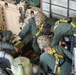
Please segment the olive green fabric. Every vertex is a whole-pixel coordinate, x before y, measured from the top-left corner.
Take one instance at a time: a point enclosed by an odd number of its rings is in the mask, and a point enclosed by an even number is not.
[[[2,35],[2,41],[3,39],[5,43],[6,42],[11,43],[11,41],[14,37],[13,33],[9,30],[3,30],[1,31]]]
[[[29,5],[39,7],[40,5],[40,0],[24,0],[24,1],[29,3]],[[17,4],[18,3],[22,0],[16,0]]]
[[[39,30],[36,26],[35,22],[35,18],[33,17],[29,19],[26,23],[23,29],[19,34],[18,36],[21,38],[23,38],[28,31],[31,30],[31,33],[33,37]],[[33,38],[32,42],[33,40],[32,46],[35,52],[40,52],[40,50],[37,44],[37,37]],[[48,19],[47,19],[44,25],[44,26],[49,24],[51,27],[54,23],[54,22]],[[41,33],[39,36],[42,35]],[[51,23],[52,23],[52,24],[51,25]]]
[[[4,42],[0,41],[0,50],[4,51],[11,54],[15,53],[15,46],[14,46],[11,44]]]
[[[76,31],[76,29],[69,24],[70,23],[64,23],[63,22],[59,23],[59,24],[55,30],[54,31],[54,36],[52,41],[51,46],[57,45],[59,41],[64,35],[68,35],[72,34],[72,32]],[[76,25],[76,18],[72,18],[72,22]],[[54,25],[52,28],[54,28],[56,26]],[[76,44],[76,39],[75,42]],[[75,36],[75,38],[76,38],[76,37]]]
[[[31,6],[35,6],[39,7],[40,5],[40,0],[30,0],[30,4]]]
[[[1,42],[0,40],[0,48],[3,49],[14,49],[16,47],[11,44],[5,43],[7,42]]]
[[[2,35],[2,40],[0,40],[0,50],[4,51],[11,54],[15,52],[15,48],[14,44],[13,46],[11,42],[13,38],[14,37],[12,32],[9,30],[2,30],[0,31]]]
[[[56,60],[54,56],[48,53],[46,53],[44,52],[40,57],[40,62],[41,68],[45,71],[43,72],[48,72],[48,66],[53,72],[55,65],[55,60]],[[60,75],[68,75],[71,71],[72,67],[72,63],[68,60],[66,60],[61,66],[61,68]],[[72,54],[67,50],[61,46],[56,46],[52,47],[57,51],[57,53],[65,57],[66,58],[71,60],[72,58]],[[60,59],[60,65],[64,60],[65,59]],[[56,73],[57,75],[57,71],[56,69]]]

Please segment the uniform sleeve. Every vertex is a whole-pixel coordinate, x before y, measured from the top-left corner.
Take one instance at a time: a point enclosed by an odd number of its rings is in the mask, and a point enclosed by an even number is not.
[[[68,58],[72,60],[72,53],[68,50],[64,49],[66,48],[60,47],[62,48],[64,53]]]
[[[20,32],[18,36],[21,38],[23,38],[25,35],[30,29],[30,21],[28,20],[23,28]]]
[[[7,49],[11,50],[12,49],[16,49],[14,48],[16,47],[11,44],[3,42],[0,42],[0,48],[3,49]]]
[[[38,6],[38,8],[40,4],[40,0],[30,0],[30,5],[34,6]]]
[[[59,41],[60,41],[62,36],[62,32],[61,29],[57,29],[54,33],[53,40],[52,38],[51,46],[57,45]]]
[[[3,39],[1,40],[5,41],[10,42],[10,40],[14,37],[12,32],[9,30],[3,30],[2,32],[3,36]]]

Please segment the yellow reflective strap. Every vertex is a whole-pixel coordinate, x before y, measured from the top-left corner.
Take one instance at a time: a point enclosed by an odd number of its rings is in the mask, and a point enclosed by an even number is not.
[[[53,48],[50,50],[44,51],[50,54],[53,54],[57,60],[59,58],[64,58],[62,55],[58,54],[54,48]]]
[[[61,58],[63,58],[63,56],[56,53],[54,55],[56,59]]]
[[[64,19],[62,19],[58,22],[63,22],[67,23],[68,21]]]
[[[59,21],[58,21],[54,24],[57,25],[59,24]]]
[[[60,75],[60,67],[59,65],[57,69],[58,71],[58,75]]]
[[[64,22],[67,23],[68,21],[64,19],[61,19],[54,24],[58,25],[60,22]]]
[[[52,54],[50,50],[46,50],[45,52]]]
[[[44,24],[44,22],[39,29],[39,31],[34,35],[37,37],[39,35],[43,28]]]
[[[55,49],[53,48],[52,49],[54,54],[55,52],[54,56],[57,58],[63,58],[63,56],[57,53]]]
[[[56,51],[53,47],[52,49],[53,53],[56,53]]]
[[[57,25],[55,25],[54,30],[57,28],[59,24]]]
[[[76,34],[73,34],[73,36],[76,36]]]
[[[56,28],[57,28],[60,22],[67,23],[68,23],[68,20],[62,19],[58,21],[55,23],[54,31]],[[76,28],[76,25],[72,22],[70,22],[70,25],[75,28]]]
[[[63,56],[58,54],[59,59],[60,58],[63,58]]]
[[[70,23],[72,27],[76,28],[76,25],[72,22]]]
[[[56,52],[54,55],[57,60],[58,58],[58,54]]]
[[[53,47],[52,50],[52,54],[54,54],[55,58],[58,59],[58,54],[57,54],[55,49]]]
[[[53,54],[53,51],[49,49],[50,50],[46,50],[45,52],[51,54]]]
[[[42,24],[39,30],[42,31],[44,24]]]
[[[75,28],[76,28],[76,25],[72,22],[70,22],[70,25]],[[63,22],[68,23],[68,21],[66,20],[62,20],[59,22]]]
[[[68,21],[64,19],[61,19],[55,23],[54,31],[56,28],[57,28],[60,22],[64,22],[67,23]]]
[[[63,41],[62,43],[61,41],[61,44],[65,44],[67,43]]]
[[[36,38],[40,33],[40,31],[39,31],[35,34]]]

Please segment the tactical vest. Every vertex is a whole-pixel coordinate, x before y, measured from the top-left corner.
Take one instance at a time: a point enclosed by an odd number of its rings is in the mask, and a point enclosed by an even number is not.
[[[53,48],[50,50],[44,51],[52,55],[56,58],[56,60],[60,59],[64,59],[64,57],[62,55],[58,54],[56,50]],[[66,61],[63,61],[61,65],[59,62],[57,67],[58,75],[60,75],[60,66],[64,64],[63,63]]]

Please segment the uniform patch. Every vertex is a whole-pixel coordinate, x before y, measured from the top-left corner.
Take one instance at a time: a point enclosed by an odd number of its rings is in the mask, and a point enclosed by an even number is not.
[[[29,21],[27,21],[26,24],[29,24]]]

